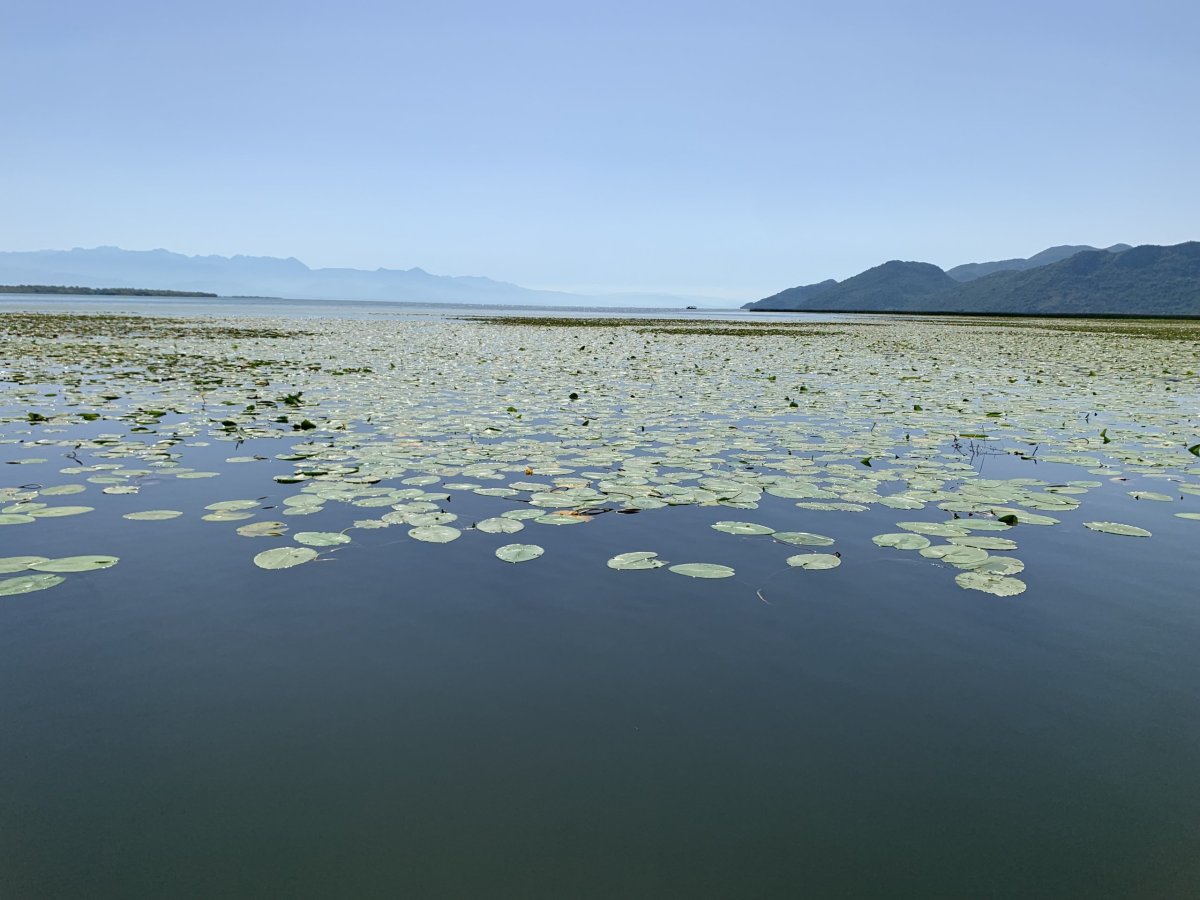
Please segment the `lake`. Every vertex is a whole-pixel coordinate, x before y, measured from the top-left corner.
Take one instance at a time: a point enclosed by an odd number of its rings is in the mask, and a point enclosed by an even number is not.
[[[1200,323],[770,315],[729,312],[495,310],[363,304],[0,297],[0,726],[0,896],[25,898],[298,897],[1195,897],[1200,884]]]

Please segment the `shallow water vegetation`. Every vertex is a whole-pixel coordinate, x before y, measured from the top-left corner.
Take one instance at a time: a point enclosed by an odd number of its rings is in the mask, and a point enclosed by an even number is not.
[[[304,323],[280,319],[0,314],[0,442],[12,464],[57,458],[66,483],[0,486],[0,522],[31,534],[104,514],[107,505],[145,498],[140,508],[118,507],[129,528],[180,527],[197,517],[246,537],[280,537],[294,530],[296,544],[252,556],[259,568],[289,568],[353,541],[350,531],[402,527],[417,545],[457,542],[486,554],[485,536],[636,517],[664,528],[675,528],[676,507],[719,507],[696,531],[726,533],[746,547],[844,545],[840,522],[866,515],[879,532],[846,569],[872,558],[927,566],[929,577],[1012,597],[1023,563],[1007,554],[1043,540],[1048,529],[1085,519],[1093,493],[1117,494],[1135,523],[1162,507],[1171,526],[1189,530],[1200,506],[1200,383],[1187,345],[1200,334],[1197,324],[922,318],[786,323],[633,318],[507,317]],[[223,444],[226,466],[261,474],[257,499],[221,499],[225,471],[189,465],[190,448]],[[175,480],[211,484],[203,509],[153,509],[155,487]],[[607,561],[620,571],[667,567],[653,552],[633,551]],[[731,577],[731,568],[710,563],[679,563],[669,571],[699,578]],[[804,570],[840,566],[836,553],[776,557]],[[1086,521],[1092,531],[1150,538],[1143,525]],[[454,500],[468,495],[489,505],[489,515],[459,517]],[[592,527],[566,530],[587,566]],[[290,522],[319,513],[331,521],[301,532]],[[87,506],[53,499],[86,493]]]

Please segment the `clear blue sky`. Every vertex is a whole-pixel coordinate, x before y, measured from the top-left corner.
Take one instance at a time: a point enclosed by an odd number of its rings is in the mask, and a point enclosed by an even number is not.
[[[661,290],[750,299],[803,282],[845,276],[889,258],[918,259],[943,265],[1031,253],[1056,243],[1170,243],[1200,238],[1200,4],[1193,2],[795,3],[745,2],[299,2],[7,0],[0,22],[0,210],[0,250],[105,245],[205,253],[295,256],[314,266],[421,267],[440,274],[482,274],[540,288]]]

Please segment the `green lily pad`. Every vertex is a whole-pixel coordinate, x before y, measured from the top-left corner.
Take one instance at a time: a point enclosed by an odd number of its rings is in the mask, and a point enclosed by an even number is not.
[[[318,555],[317,551],[307,547],[280,547],[259,553],[253,558],[253,562],[257,567],[270,570],[290,568],[315,559]]]
[[[982,573],[975,571],[961,572],[955,579],[956,583],[965,589],[980,591],[1003,597],[1015,596],[1023,593],[1026,589],[1025,583],[1018,579],[1001,575]]]
[[[123,515],[124,519],[136,521],[162,521],[177,518],[183,515],[182,511],[168,510],[149,510],[129,513]]]
[[[775,532],[772,536],[774,540],[798,546],[829,546],[835,543],[833,538],[818,534],[805,532]]]
[[[74,573],[91,571],[109,568],[117,564],[119,558],[111,556],[99,555],[81,555],[76,556],[51,559],[30,565],[29,568],[37,571],[55,573]]]
[[[919,534],[907,532],[876,535],[872,539],[873,543],[882,547],[890,547],[903,550],[919,550],[929,547],[931,543],[927,537]]]
[[[1019,559],[1012,557],[990,557],[970,571],[978,573],[996,575],[1015,575],[1024,570],[1025,564]]]
[[[435,543],[446,543],[454,540],[461,536],[461,530],[448,525],[434,525],[416,526],[407,533],[411,537],[420,541]]]
[[[207,505],[205,509],[213,511],[234,511],[245,510],[255,508],[260,505],[260,501],[247,499],[220,501]]]
[[[618,570],[644,570],[662,567],[666,564],[657,558],[658,553],[647,551],[635,551],[619,554],[608,560],[606,565],[610,568]]]
[[[1110,534],[1126,536],[1147,537],[1151,537],[1152,533],[1147,530],[1134,526],[1119,523],[1107,522],[1084,522],[1085,527],[1094,531]]]
[[[201,516],[201,520],[218,522],[239,521],[252,518],[255,514],[251,512],[235,511],[226,510],[209,513]]]
[[[812,553],[793,555],[787,558],[786,563],[790,566],[808,570],[820,570],[836,568],[841,565],[841,559],[834,554]]]
[[[0,579],[0,596],[12,596],[44,590],[61,584],[65,579],[59,575],[47,574],[39,575],[20,575],[15,577]]]
[[[26,524],[35,522],[36,520],[33,516],[24,514],[0,513],[0,525],[5,525]]]
[[[736,573],[733,568],[718,564],[698,563],[686,563],[669,566],[669,571],[692,578],[713,579],[732,577]]]
[[[929,547],[920,551],[922,556],[938,559],[948,564],[963,568],[972,568],[986,561],[989,557],[987,551],[979,548],[946,544]]]
[[[521,521],[510,517],[499,516],[482,520],[475,524],[476,529],[485,533],[496,533],[509,534],[521,531],[524,527]]]
[[[967,530],[958,526],[939,523],[919,522],[898,522],[896,527],[918,534],[941,537],[964,536],[968,534]]]
[[[71,495],[83,492],[87,489],[85,485],[73,484],[60,485],[43,488],[38,491],[38,496],[60,496]]]
[[[259,521],[237,528],[237,533],[242,536],[251,537],[267,537],[280,536],[288,531],[288,526],[284,523],[276,521]]]
[[[314,547],[322,547],[349,544],[353,539],[344,534],[336,532],[298,532],[292,536],[297,543]]]
[[[997,551],[1016,550],[1018,545],[1010,539],[983,535],[971,535],[966,537],[950,537],[946,539],[952,544],[989,550]]]
[[[517,563],[535,559],[543,555],[545,551],[541,546],[527,544],[509,544],[498,548],[495,552],[496,557],[506,562]]]
[[[34,564],[48,561],[48,558],[39,556],[16,556],[14,557],[0,558],[0,573],[10,573],[24,571]]]
[[[53,518],[73,516],[88,513],[95,510],[94,508],[85,506],[49,506],[44,508],[30,511],[29,515],[39,518]]]
[[[774,533],[776,529],[754,523],[734,521],[720,521],[710,526],[715,530],[736,535],[765,535]]]

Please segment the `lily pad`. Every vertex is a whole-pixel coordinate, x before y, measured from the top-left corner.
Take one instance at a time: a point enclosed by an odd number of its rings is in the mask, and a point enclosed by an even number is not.
[[[829,546],[835,543],[833,538],[823,535],[805,532],[775,532],[772,536],[774,540],[798,546]]]
[[[669,571],[692,578],[713,579],[732,577],[735,573],[734,569],[725,565],[702,563],[685,563],[669,566]]]
[[[931,543],[927,537],[919,534],[909,532],[879,534],[872,538],[873,543],[882,547],[890,547],[903,550],[919,550],[929,547]]]
[[[416,526],[407,533],[411,537],[420,541],[434,543],[446,543],[461,537],[461,530],[448,525],[435,525]]]
[[[52,518],[65,517],[83,514],[94,511],[94,507],[82,506],[49,506],[44,508],[30,511],[29,515],[39,518]]]
[[[521,521],[510,517],[499,516],[482,520],[475,524],[476,529],[485,533],[498,533],[509,534],[521,531],[524,527]]]
[[[734,521],[719,521],[711,526],[714,530],[737,535],[765,535],[774,533],[775,529],[762,525],[754,523]]]
[[[242,536],[251,537],[267,537],[280,536],[288,531],[288,526],[284,523],[276,521],[259,521],[237,528],[237,533]]]
[[[59,575],[47,574],[39,575],[24,575],[8,578],[0,579],[0,596],[12,596],[44,590],[61,584],[65,579]]]
[[[260,568],[273,570],[290,568],[315,559],[318,555],[317,551],[307,547],[281,547],[261,552],[253,558],[253,563]]]
[[[494,551],[497,558],[510,563],[517,563],[535,559],[543,555],[545,551],[541,546],[527,544],[507,544]]]
[[[51,559],[30,565],[29,568],[38,571],[56,573],[75,573],[92,571],[109,568],[117,564],[119,558],[111,556],[97,555],[82,555]]]
[[[297,543],[313,547],[322,547],[348,544],[353,540],[345,534],[334,532],[298,532],[292,536]]]
[[[183,515],[182,511],[168,510],[149,510],[129,513],[123,515],[124,519],[136,521],[162,521],[177,518]]]
[[[1119,523],[1098,521],[1100,522],[1084,522],[1085,527],[1094,531],[1110,534],[1126,536],[1147,537],[1151,537],[1152,533],[1145,529],[1138,527]]]
[[[965,589],[981,591],[1002,597],[1016,596],[1026,591],[1026,584],[1018,579],[1001,575],[984,573],[976,571],[969,571],[958,574],[955,579],[957,584]]]
[[[618,570],[644,570],[662,567],[666,564],[657,558],[658,553],[647,551],[635,551],[616,555],[607,561],[607,567]]]
[[[10,573],[23,571],[29,568],[34,564],[48,561],[48,558],[39,556],[17,556],[13,557],[0,558],[0,573]]]
[[[83,492],[87,489],[85,485],[73,484],[64,484],[43,488],[38,491],[39,496],[60,496],[71,495]]]
[[[808,553],[791,556],[787,558],[786,562],[790,566],[808,570],[820,570],[836,568],[841,565],[841,559],[833,554]]]

